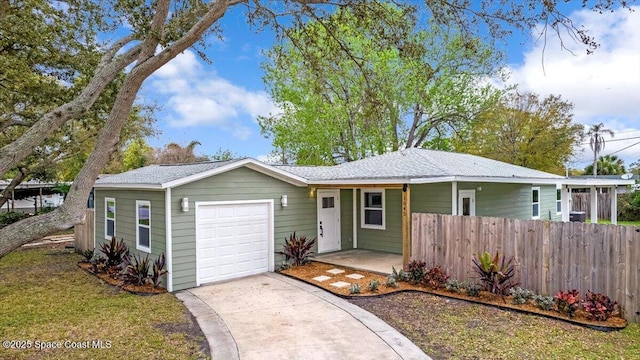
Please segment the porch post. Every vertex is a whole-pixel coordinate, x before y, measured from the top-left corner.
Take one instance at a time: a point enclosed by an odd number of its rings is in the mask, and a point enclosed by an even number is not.
[[[568,185],[562,185],[561,198],[562,221],[566,222],[570,220],[570,213],[571,209],[570,208],[571,190]]]
[[[456,215],[458,214],[457,205],[458,204],[457,197],[457,182],[453,180],[451,187],[452,191],[451,196],[451,206],[452,212],[451,210],[451,215]]]
[[[598,212],[598,195],[597,190],[595,186],[591,186],[590,189],[590,203],[591,211],[590,217],[592,225],[593,224],[597,224],[598,220],[597,216]]]
[[[611,210],[611,224],[617,225],[617,186],[613,186],[609,188],[609,192],[611,196],[610,202]]]
[[[355,250],[358,246],[357,245],[358,225],[357,220],[358,222],[357,209],[357,188],[353,188],[352,211],[352,220],[353,226],[352,233],[353,243],[353,247]]]
[[[411,222],[410,199],[410,184],[404,184],[402,191],[402,239],[403,267],[409,263],[411,254]]]

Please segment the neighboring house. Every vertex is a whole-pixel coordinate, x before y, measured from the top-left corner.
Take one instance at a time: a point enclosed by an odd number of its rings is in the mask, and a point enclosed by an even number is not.
[[[292,166],[272,166],[250,159],[180,165],[155,165],[99,179],[95,186],[95,242],[102,242],[114,235],[125,240],[134,252],[149,253],[154,258],[165,251],[168,265],[167,288],[173,291],[272,270],[284,259],[274,253],[281,249],[285,238],[293,232],[319,238],[316,251],[320,253],[346,249],[359,248],[403,254],[408,260],[410,245],[410,213],[419,212],[550,220],[569,220],[567,187],[580,181],[470,155],[418,149],[407,149],[349,163],[328,167]],[[628,184],[622,180],[601,180],[596,186],[614,187]]]
[[[42,182],[34,180],[30,180],[21,183],[15,188],[13,192],[10,192],[7,200],[0,210],[0,212],[5,212],[14,211],[28,213],[34,213],[44,207],[57,207],[62,205],[64,201],[64,195],[54,191],[56,187],[60,186],[60,183],[56,183]],[[0,194],[10,183],[10,181],[0,180]]]

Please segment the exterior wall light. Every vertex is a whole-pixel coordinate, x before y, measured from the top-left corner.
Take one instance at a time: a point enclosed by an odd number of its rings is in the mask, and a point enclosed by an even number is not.
[[[281,199],[281,205],[283,208],[288,206],[288,199],[287,195],[282,195],[280,201]]]
[[[188,212],[189,208],[189,202],[187,197],[183,198],[182,197],[181,204],[181,210],[184,212]]]

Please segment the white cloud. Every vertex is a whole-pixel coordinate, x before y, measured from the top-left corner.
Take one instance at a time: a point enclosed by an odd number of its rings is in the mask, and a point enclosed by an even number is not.
[[[238,124],[242,117],[249,117],[254,120],[259,116],[277,112],[278,108],[273,103],[265,91],[251,91],[236,85],[217,75],[215,71],[202,66],[193,52],[185,51],[155,73],[150,83],[152,90],[167,97],[164,110],[171,114],[167,117],[170,126],[181,128],[200,126],[215,126],[230,131],[233,136],[241,140],[246,140],[253,133],[248,126]]]
[[[574,120],[585,125],[591,125],[603,122],[606,127],[619,134],[613,140],[640,136],[640,32],[637,27],[640,22],[640,7],[636,7],[634,12],[622,9],[610,13],[600,14],[590,11],[583,10],[570,15],[580,24],[584,24],[589,31],[603,46],[588,56],[583,49],[574,44],[574,55],[560,47],[559,41],[554,36],[548,37],[545,50],[542,41],[534,45],[524,56],[523,64],[509,66],[512,74],[509,82],[519,84],[519,89],[532,91],[542,95],[559,94],[574,104]],[[625,159],[627,164],[640,158],[640,144],[621,151],[625,147],[632,145],[640,140],[639,138],[622,141],[609,141],[602,155],[618,151],[617,155]],[[590,147],[586,145],[576,159],[577,167],[582,167],[592,157]]]

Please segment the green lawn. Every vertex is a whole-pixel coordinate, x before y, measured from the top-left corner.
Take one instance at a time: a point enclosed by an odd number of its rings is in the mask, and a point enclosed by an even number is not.
[[[31,349],[6,349],[0,346],[0,359],[155,359],[188,359],[207,358],[208,353],[203,350],[204,339],[183,304],[171,294],[152,296],[136,296],[105,284],[76,266],[82,257],[62,248],[52,248],[39,248],[15,251],[0,260],[0,340],[18,340]],[[36,350],[35,347],[44,345],[57,346],[59,341],[61,348]],[[91,347],[88,349],[73,349],[73,345]],[[102,341],[103,348],[90,348],[98,345]]]
[[[636,221],[619,221],[618,220],[617,225],[634,226],[640,227],[640,220]],[[599,225],[600,224],[609,224],[612,223],[608,220],[601,220],[602,219],[598,220]],[[588,218],[585,222],[590,223],[590,221]]]

